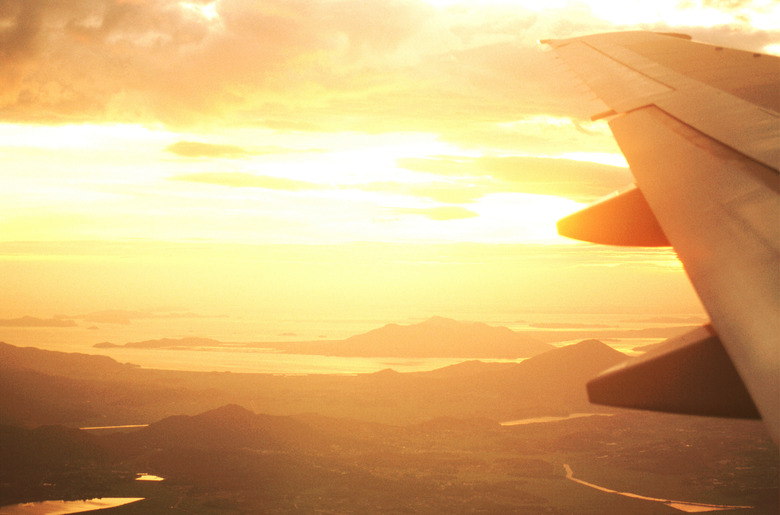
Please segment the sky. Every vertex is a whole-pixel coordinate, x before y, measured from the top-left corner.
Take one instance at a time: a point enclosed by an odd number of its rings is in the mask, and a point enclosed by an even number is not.
[[[542,310],[582,312],[694,312],[702,309],[673,253],[665,249],[618,249],[576,243],[556,235],[555,221],[599,198],[631,185],[631,175],[605,123],[588,121],[601,106],[539,40],[615,30],[685,31],[697,40],[766,53],[780,53],[780,5],[769,0],[531,1],[228,0],[179,2],[163,0],[0,0],[0,317],[39,316],[113,309],[189,309],[211,314],[250,313],[268,318],[293,313],[311,317],[435,313],[445,315]]]

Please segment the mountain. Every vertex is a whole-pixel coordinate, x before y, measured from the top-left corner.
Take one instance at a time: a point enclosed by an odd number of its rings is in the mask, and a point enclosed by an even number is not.
[[[579,379],[590,377],[607,368],[615,365],[625,360],[627,356],[598,340],[591,339],[582,341],[576,344],[565,346],[531,358],[519,364],[518,368],[523,370],[527,374],[532,374],[538,378],[547,377],[563,376]]]
[[[485,362],[478,360],[469,360],[463,362],[426,372],[417,372],[414,374],[434,376],[442,378],[451,377],[449,378],[469,377],[484,373],[495,373],[502,370],[508,370],[516,368],[517,363],[507,362],[503,363]]]
[[[627,357],[596,340],[548,351],[518,363],[492,363],[472,360],[429,372],[401,373],[390,370],[354,376],[322,375],[300,376],[275,376],[268,374],[215,373],[149,370],[117,363],[109,358],[0,345],[0,421],[30,425],[53,423],[80,426],[139,424],[161,419],[173,413],[192,415],[229,403],[240,404],[273,415],[292,415],[310,413],[368,421],[398,424],[421,421],[434,417],[483,417],[498,421],[545,415],[557,415],[592,410],[585,396],[586,380]],[[229,418],[235,419],[233,423],[260,427],[256,419],[245,414],[219,412],[194,420],[205,431]],[[461,325],[451,321],[433,320],[423,326],[441,323],[447,328]],[[190,424],[189,419],[170,419],[166,424]],[[203,438],[203,433],[188,433],[193,441]],[[268,428],[282,423],[268,420]]]
[[[122,364],[107,356],[78,353],[70,353],[55,351],[43,350],[33,347],[20,347],[0,342],[0,367],[24,368],[47,374],[81,378],[115,378],[132,372],[137,366],[130,364]]]
[[[389,357],[422,358],[434,357],[451,358],[477,358],[512,359],[528,357],[550,350],[551,346],[503,327],[498,327],[476,322],[463,322],[441,317],[434,317],[421,323],[409,325],[389,324],[383,327],[339,341],[291,343],[281,343],[276,346],[288,352],[320,354],[335,356],[360,357]]]
[[[110,435],[106,440],[114,440],[115,452],[137,452],[142,449],[153,449],[166,447],[208,449],[243,448],[260,449],[279,449],[297,445],[307,444],[317,440],[317,435],[309,426],[288,416],[275,416],[255,413],[235,404],[230,404],[193,416],[180,415],[170,416],[141,429],[129,433]]]
[[[281,342],[263,343],[267,347],[273,347],[283,352],[346,357],[449,358],[516,359],[536,355],[554,348],[532,336],[515,332],[505,327],[498,327],[476,322],[463,322],[441,317],[434,317],[421,323],[409,325],[389,324],[380,328],[342,340],[299,342]],[[206,338],[189,337],[185,338],[167,338],[126,343],[121,345],[105,342],[94,344],[95,348],[166,348],[236,346],[236,343],[228,343]],[[243,344],[251,347],[255,344]]]
[[[601,372],[626,360],[628,356],[597,340],[587,340],[560,348],[531,358],[517,365],[515,369],[496,374],[496,379],[506,391],[507,396],[511,395],[510,391],[531,393],[532,397],[526,398],[525,407],[532,412],[543,412],[546,407],[562,407],[569,413],[581,410],[593,410],[586,395],[586,383]]]

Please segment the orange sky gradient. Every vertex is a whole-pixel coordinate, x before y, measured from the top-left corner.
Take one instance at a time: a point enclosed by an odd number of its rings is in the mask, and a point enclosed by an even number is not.
[[[485,314],[494,311],[689,313],[702,309],[671,250],[618,249],[574,243],[555,235],[554,221],[633,181],[605,123],[587,120],[600,106],[538,40],[626,29],[687,32],[702,41],[769,53],[780,51],[780,6],[768,1],[606,1],[500,2],[337,0],[253,1],[0,0],[0,317],[166,307],[218,314],[340,316]]]

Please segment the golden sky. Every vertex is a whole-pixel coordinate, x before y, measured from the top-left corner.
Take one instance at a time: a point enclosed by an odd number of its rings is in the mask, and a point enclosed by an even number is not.
[[[168,305],[211,312],[307,310],[314,314],[331,310],[428,310],[529,309],[697,310],[695,296],[670,252],[578,246],[555,235],[555,220],[631,182],[630,175],[605,123],[587,121],[598,108],[574,77],[537,40],[613,30],[636,29],[688,32],[698,40],[764,52],[780,50],[780,8],[775,1],[714,0],[494,2],[341,0],[250,1],[86,0],[0,0],[0,316]]]

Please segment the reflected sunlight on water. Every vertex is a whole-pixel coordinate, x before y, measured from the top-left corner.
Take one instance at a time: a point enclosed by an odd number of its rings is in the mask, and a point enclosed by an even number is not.
[[[49,501],[26,503],[0,507],[0,515],[60,515],[106,509],[124,505],[143,500],[143,498],[96,498],[94,499],[79,501]]]
[[[138,481],[145,481],[158,482],[163,481],[166,479],[165,478],[155,475],[148,474],[144,473],[139,473],[137,478],[136,476],[135,480]]]
[[[78,320],[76,327],[0,327],[0,341],[19,346],[32,346],[48,350],[106,355],[122,363],[133,363],[145,368],[290,375],[311,374],[350,374],[371,373],[390,368],[400,372],[428,371],[466,361],[456,358],[342,357],[296,354],[277,352],[272,347],[276,342],[340,340],[379,328],[389,323],[414,324],[427,319],[424,315],[416,318],[388,316],[382,319],[356,319],[336,318],[316,320],[295,319],[273,320],[249,317],[193,317],[187,318],[137,318],[125,323],[96,323]],[[550,331],[563,334],[564,340],[552,343],[558,347],[582,341],[584,332],[667,327],[675,325],[675,317],[660,319],[619,314],[556,314],[534,313],[527,314],[499,313],[477,315],[448,314],[459,321],[479,321],[495,326],[503,326],[515,331],[536,333]],[[182,338],[186,337],[210,338],[225,343],[253,343],[258,346],[195,347],[171,349],[114,348],[94,348],[97,343],[110,342],[116,345],[163,338]],[[599,338],[605,343],[626,354],[635,355],[634,347],[660,342],[663,338]],[[696,323],[689,318],[679,317],[679,325]]]

